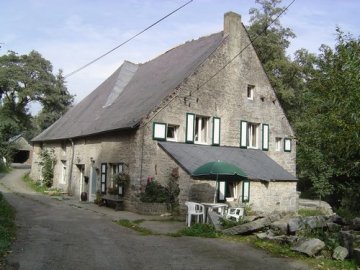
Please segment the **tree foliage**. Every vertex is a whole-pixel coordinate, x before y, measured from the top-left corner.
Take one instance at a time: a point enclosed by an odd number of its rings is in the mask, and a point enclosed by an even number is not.
[[[275,90],[281,104],[295,130],[298,142],[297,153],[297,170],[300,181],[299,186],[302,191],[309,191],[318,198],[327,198],[334,206],[344,207],[348,210],[353,211],[357,209],[356,202],[360,201],[360,108],[360,51],[359,40],[336,29],[337,35],[337,43],[334,49],[325,45],[321,47],[318,55],[312,54],[304,49],[297,50],[292,59],[286,55],[286,50],[295,36],[292,30],[282,25],[277,17],[285,8],[281,6],[281,0],[255,0],[261,7],[250,9],[250,26],[247,28],[251,38],[255,40],[253,44]]]
[[[307,83],[308,87],[304,97],[302,113],[295,125],[299,140],[298,155],[298,161],[300,176],[310,179],[317,194],[321,196],[332,194],[335,203],[339,201],[344,203],[351,186],[355,197],[360,198],[360,192],[359,188],[360,170],[360,112],[359,108],[360,100],[360,40],[345,34],[337,28],[337,43],[334,49],[324,45],[320,49],[320,53],[316,60],[316,64]]]
[[[66,88],[64,79],[60,70],[56,76],[52,73],[53,68],[50,62],[42,57],[38,52],[33,51],[26,55],[20,55],[10,50],[8,53],[0,57],[0,142],[2,150],[0,156],[9,155],[8,140],[15,135],[22,133],[29,139],[34,135],[50,125],[66,112],[73,101],[73,97],[68,92]],[[42,106],[42,110],[35,122],[29,110],[30,103],[38,102]]]

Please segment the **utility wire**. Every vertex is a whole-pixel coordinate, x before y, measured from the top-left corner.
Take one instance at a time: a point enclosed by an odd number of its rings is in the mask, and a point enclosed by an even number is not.
[[[136,34],[127,40],[123,42],[109,51],[103,54],[90,62],[79,68],[64,76],[64,78],[67,78],[75,74],[89,66],[96,62],[102,58],[106,56],[117,49],[124,45],[143,33],[156,25],[178,11],[186,6],[192,2],[194,1],[192,0],[191,0],[186,3],[169,13],[165,16],[160,19]]]
[[[190,95],[196,91],[200,90],[200,89],[215,77],[238,57],[251,45],[253,44],[255,40],[259,38],[279,17],[286,12],[289,8],[295,1],[296,0],[293,0],[287,7],[283,9],[277,17],[271,21],[269,25],[264,28],[259,34],[249,41],[251,42],[247,44],[247,45],[221,68],[210,77],[210,78],[200,85],[194,90],[190,92]],[[178,97],[180,92],[178,92],[169,100],[167,104],[166,104],[150,117],[147,122],[142,125],[142,127],[147,125],[153,118],[170,104],[174,99]]]

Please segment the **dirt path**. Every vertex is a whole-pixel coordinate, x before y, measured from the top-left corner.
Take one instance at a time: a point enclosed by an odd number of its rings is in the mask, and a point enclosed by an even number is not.
[[[310,269],[303,263],[283,258],[276,258],[242,243],[236,243],[215,239],[204,239],[188,237],[148,236],[140,236],[135,232],[117,225],[108,218],[100,214],[72,207],[62,202],[35,193],[29,190],[20,179],[26,171],[17,169],[10,174],[0,179],[0,189],[4,194],[6,198],[17,210],[17,217],[18,235],[13,247],[13,252],[9,255],[7,269],[51,270],[66,269],[197,269]]]

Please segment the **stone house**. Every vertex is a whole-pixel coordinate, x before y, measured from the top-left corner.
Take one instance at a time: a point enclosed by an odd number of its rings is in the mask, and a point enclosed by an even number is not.
[[[40,178],[39,154],[42,149],[52,149],[56,157],[54,186],[62,188],[77,197],[85,190],[90,201],[94,200],[96,191],[106,194],[112,184],[111,177],[118,172],[126,172],[130,177],[130,185],[125,192],[125,209],[136,211],[139,204],[139,194],[150,180],[155,180],[166,186],[171,176],[176,176],[180,189],[179,200],[182,207],[186,200],[213,202],[216,181],[195,179],[190,175],[197,167],[209,161],[223,160],[239,166],[249,177],[242,181],[220,181],[217,197],[218,201],[228,201],[235,205],[248,202],[254,210],[266,212],[278,211],[296,211],[298,203],[297,184],[295,163],[296,149],[293,131],[281,107],[238,14],[230,12],[225,14],[223,31],[185,43],[144,64],[134,64],[126,61],[104,82],[54,124],[33,139],[34,153],[31,175],[35,180]]]

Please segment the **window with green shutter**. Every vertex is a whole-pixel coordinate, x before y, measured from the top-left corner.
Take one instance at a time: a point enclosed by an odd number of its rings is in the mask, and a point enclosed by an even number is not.
[[[284,141],[284,151],[287,152],[291,152],[292,148],[292,142],[290,138],[285,138]]]
[[[267,151],[269,150],[269,125],[267,124],[262,124],[262,150]]]
[[[242,202],[249,202],[250,198],[250,181],[248,180],[243,180],[242,189]]]
[[[248,122],[246,121],[241,121],[240,124],[240,147],[243,148],[247,148],[248,142],[247,133],[248,135]]]
[[[185,142],[188,143],[194,143],[194,132],[195,118],[195,114],[191,113],[187,113],[186,116],[186,137]]]
[[[213,120],[213,127],[212,140],[212,144],[217,146],[220,145],[220,132],[221,122],[220,118],[216,117],[214,117]]]
[[[166,135],[167,125],[165,123],[161,123],[155,122],[153,124],[153,139],[156,140],[166,140]]]

